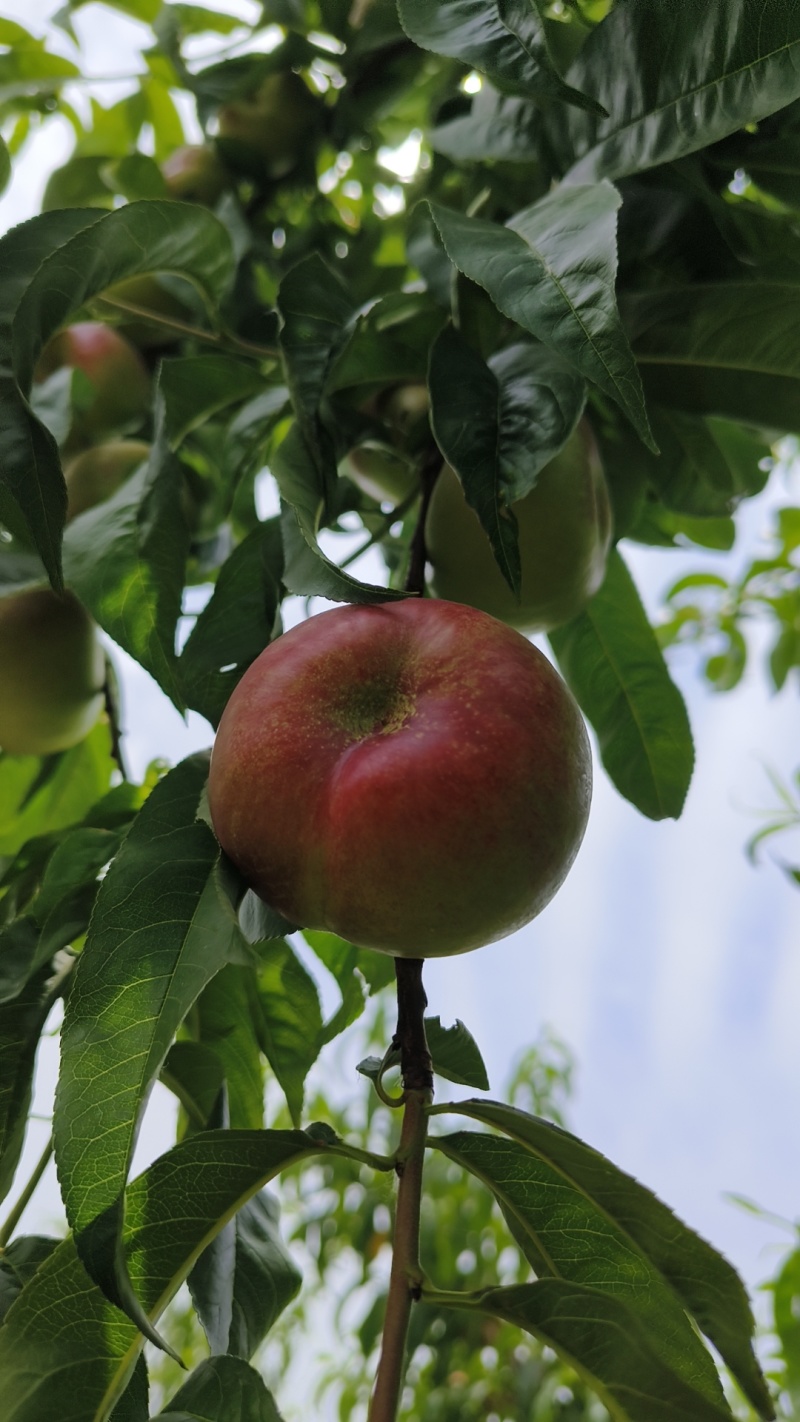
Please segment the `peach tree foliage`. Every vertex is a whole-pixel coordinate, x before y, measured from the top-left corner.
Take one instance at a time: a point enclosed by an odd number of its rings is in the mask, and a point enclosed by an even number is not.
[[[72,588],[110,639],[148,671],[178,709],[195,709],[214,726],[241,675],[280,630],[287,595],[372,604],[420,579],[425,502],[440,463],[453,466],[513,592],[521,580],[515,521],[506,514],[586,418],[600,449],[613,508],[615,544],[603,584],[576,618],[549,633],[553,655],[596,734],[605,771],[638,814],[679,817],[694,764],[690,726],[660,643],[723,636],[705,667],[717,687],[733,684],[743,661],[743,619],[760,602],[776,623],[770,672],[777,687],[797,678],[797,510],[783,509],[772,566],[753,565],[741,585],[676,587],[659,641],[625,562],[625,545],[730,547],[739,503],[763,489],[775,436],[799,432],[800,15],[792,5],[744,0],[563,0],[268,0],[246,46],[237,20],[212,8],[123,0],[115,7],[149,27],[137,78],[117,104],[73,102],[83,85],[81,52],[0,19],[0,177],[25,160],[27,138],[59,111],[75,131],[73,153],[48,179],[42,213],[0,240],[0,591],[6,596],[47,581]],[[248,1363],[301,1286],[266,1185],[284,1172],[325,1171],[336,1183],[392,1181],[398,1156],[394,1116],[374,1098],[375,1130],[349,1132],[346,1112],[316,1121],[304,1098],[309,1068],[390,984],[392,960],[311,931],[306,954],[222,858],[206,817],[204,756],[130,780],[109,680],[104,716],[85,739],[56,756],[0,756],[0,1189],[12,1191],[30,1107],[37,1044],[57,1002],[67,1000],[53,1143],[70,1234],[65,1240],[19,1236],[13,1207],[0,1234],[0,1413],[11,1422],[144,1422],[151,1414],[143,1341],[163,1342],[158,1321],[186,1277],[212,1355],[176,1384],[160,1416],[275,1422],[282,1404],[280,1369],[264,1377]],[[580,1377],[575,1395],[627,1422],[711,1422],[731,1415],[715,1359],[720,1358],[756,1416],[774,1409],[753,1354],[751,1309],[735,1272],[652,1194],[546,1116],[491,1100],[478,1048],[465,1028],[447,1029],[427,1019],[438,1097],[428,1111],[433,1203],[443,1160],[463,1177],[516,1249],[513,1282],[487,1272],[463,1287],[432,1246],[410,1339],[474,1366],[478,1340],[528,1337]],[[150,377],[150,403],[113,433],[148,442],[149,456],[108,498],[69,522],[62,465],[75,451],[92,382],[69,366],[35,380],[47,340],[74,320],[106,322],[141,349]],[[137,1130],[156,1079],[180,1100],[178,1143],[140,1176],[128,1178]],[[354,446],[381,450],[411,471],[411,492],[395,506],[372,498],[340,471]],[[178,191],[169,159],[187,144],[177,94],[194,101],[214,181]],[[790,1390],[797,1384],[796,1268],[788,1262],[775,1289]],[[427,385],[431,419],[405,429],[386,417],[385,395],[406,384]],[[288,100],[253,143],[241,136],[290,73],[304,85],[293,146]],[[386,583],[366,584],[352,569],[351,530],[384,555]],[[179,652],[175,633],[188,587],[213,590]],[[310,958],[334,977],[341,1002],[325,1019]],[[420,158],[395,185],[384,152],[420,143]],[[274,479],[281,511],[259,516],[265,479]],[[536,1403],[519,1396],[503,1406],[549,1406],[544,1364]],[[74,2],[54,20],[72,42]],[[380,1061],[363,1065],[383,1091]]]

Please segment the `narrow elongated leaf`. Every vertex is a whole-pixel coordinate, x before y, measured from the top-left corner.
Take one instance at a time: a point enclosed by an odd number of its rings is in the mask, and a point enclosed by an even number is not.
[[[560,100],[594,112],[603,112],[592,96],[564,83],[557,71],[550,51],[542,11],[546,8],[535,0],[467,0],[441,0],[432,6],[424,0],[399,0],[398,10],[403,27],[411,39],[421,47],[462,61],[486,74],[500,87],[541,99]]]
[[[636,295],[626,305],[626,322],[647,393],[664,405],[698,413],[716,415],[778,431],[800,431],[800,350],[795,336],[800,315],[800,287],[794,283],[766,282],[683,286],[666,292]]]
[[[542,1342],[550,1346],[595,1389],[616,1422],[723,1422],[732,1416],[727,1404],[715,1405],[687,1385],[663,1363],[633,1311],[626,1304],[609,1295],[553,1278],[532,1284],[485,1291],[477,1298],[481,1308],[534,1334]]]
[[[271,466],[286,504],[282,518],[282,536],[285,562],[283,580],[288,591],[307,596],[318,595],[337,602],[368,603],[393,599],[403,595],[379,586],[360,582],[342,570],[324,554],[317,540],[325,503],[324,489],[311,452],[298,425],[293,425],[273,457]]]
[[[545,1160],[634,1241],[670,1284],[720,1353],[761,1416],[770,1416],[770,1402],[752,1350],[754,1323],[746,1292],[735,1270],[715,1249],[688,1227],[647,1188],[608,1161],[605,1157],[562,1128],[501,1103],[475,1099],[450,1107],[434,1107],[434,1114],[453,1111],[498,1129]]]
[[[638,373],[617,310],[614,288],[617,264],[616,217],[621,197],[611,185],[606,182],[587,187],[559,189],[515,215],[505,227],[461,214],[433,203],[430,207],[450,260],[469,278],[485,288],[497,308],[543,342],[618,403],[646,444],[654,448],[645,410]]]
[[[632,579],[620,554],[614,549],[609,559],[604,584],[577,618],[550,633],[550,641],[564,677],[597,735],[603,763],[618,791],[650,819],[678,818],[682,810],[694,765],[693,741],[683,698],[670,677],[663,656]]]
[[[499,457],[500,435],[500,394],[498,381],[488,366],[451,326],[446,326],[432,348],[429,380],[431,396],[431,420],[439,448],[461,479],[467,501],[475,511],[489,539],[497,564],[513,593],[518,597],[522,583],[517,523],[500,478]]]
[[[230,903],[226,903],[217,868],[219,850],[209,828],[194,818],[207,771],[205,759],[197,756],[177,767],[153,791],[102,885],[65,1018],[62,1040],[62,1062],[54,1118],[57,1164],[65,1207],[85,1266],[109,1296],[146,1327],[119,1262],[118,1243],[122,1223],[123,1192],[142,1108],[182,1019],[209,980],[223,965],[239,930]]]
[[[170,1401],[166,1410],[159,1414],[163,1422],[282,1422],[274,1400],[259,1373],[239,1359],[221,1356],[209,1358],[199,1365]]]
[[[279,1209],[275,1199],[268,1191],[261,1191],[244,1205],[199,1258],[188,1280],[193,1300],[213,1353],[229,1353],[243,1359],[251,1358],[278,1317],[297,1294],[301,1284],[301,1276],[282,1241],[279,1228]]]
[[[70,1237],[47,1258],[13,1305],[0,1332],[0,1412],[5,1422],[39,1422],[54,1415],[64,1422],[99,1422],[123,1391],[143,1345],[143,1336],[88,1278]],[[146,1314],[156,1322],[199,1256],[232,1215],[282,1169],[330,1148],[327,1142],[298,1131],[243,1132],[203,1131],[164,1155],[128,1187],[123,1245],[126,1263]],[[69,1328],[62,1327],[65,1315],[71,1320]]]
[[[35,1059],[40,1037],[53,1001],[47,989],[50,970],[46,967],[30,980],[15,1000],[0,1007],[0,1200],[4,1199],[11,1187],[23,1144],[28,1113],[30,1108]]]
[[[189,534],[181,504],[182,473],[178,461],[169,453],[160,417],[149,459],[110,497],[71,522],[64,541],[64,563],[67,579],[105,631],[154,677],[179,710],[184,711],[174,653],[175,631],[180,612]]]
[[[323,1023],[318,992],[313,980],[290,945],[284,939],[273,939],[263,945],[261,966],[258,973],[259,1012],[257,1019],[257,1030],[261,1047],[285,1095],[292,1120],[299,1123],[302,1110],[305,1078],[319,1053]]]
[[[263,1125],[263,1096],[264,1088],[259,1049],[254,1027],[256,1010],[255,985],[251,969],[229,964],[221,969],[204,989],[196,1003],[193,1018],[195,1032],[200,1043],[211,1048],[222,1064],[227,1090],[230,1124],[233,1128],[256,1129]]]
[[[11,162],[7,146],[4,140],[0,137],[0,193],[4,190],[7,185],[11,175]]]
[[[150,1413],[149,1404],[149,1379],[147,1365],[144,1355],[140,1355],[137,1359],[132,1376],[109,1418],[109,1422],[149,1422]]]
[[[675,0],[620,0],[590,36],[569,72],[570,82],[593,93],[608,112],[607,119],[571,110],[552,118],[550,129],[571,181],[581,184],[605,176],[616,178],[673,160],[706,147],[747,124],[755,123],[800,97],[800,16],[795,7],[781,4],[763,5],[760,0],[708,0],[701,6]]]
[[[211,213],[194,204],[141,202],[103,213],[92,210],[46,213],[15,229],[0,242],[0,259],[5,277],[0,309],[0,359],[7,372],[0,385],[4,403],[4,421],[0,439],[0,514],[21,517],[34,539],[51,579],[60,578],[59,542],[67,507],[55,440],[33,414],[27,402],[36,359],[45,341],[91,298],[122,278],[150,271],[172,271],[192,281],[210,304],[221,295],[232,274],[233,255],[228,233]]]
[[[657,1269],[595,1202],[563,1175],[558,1166],[514,1140],[487,1134],[460,1132],[454,1135],[432,1138],[429,1143],[487,1184],[514,1227],[515,1236],[539,1275],[549,1275],[620,1298],[636,1315],[653,1351],[670,1371],[706,1401],[721,1409],[725,1400],[712,1358],[693,1329],[680,1302]]]
[[[236,684],[248,667],[265,648],[273,635],[279,602],[283,557],[279,520],[272,519],[261,524],[239,544],[223,565],[210,600],[198,618],[177,664],[182,691],[188,705],[203,714],[215,727]]]

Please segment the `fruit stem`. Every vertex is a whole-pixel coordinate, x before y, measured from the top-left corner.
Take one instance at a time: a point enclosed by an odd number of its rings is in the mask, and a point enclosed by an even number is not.
[[[422,960],[398,959],[396,963],[398,1006],[398,1019],[394,1042],[401,1052],[401,1071],[405,1097],[404,1116],[395,1167],[399,1180],[393,1242],[393,1255],[380,1358],[367,1422],[396,1422],[406,1362],[406,1343],[412,1303],[420,1297],[423,1281],[419,1260],[419,1234],[424,1154],[427,1130],[427,1110],[433,1097],[433,1071],[424,1028],[424,1012],[427,1000],[422,984]]]
[[[53,1153],[53,1137],[51,1133],[45,1148],[36,1164],[30,1177],[0,1231],[0,1251],[4,1250],[8,1244],[25,1210],[37,1187]]]
[[[409,564],[405,584],[405,592],[424,595],[425,587],[425,570],[427,559],[427,551],[425,537],[425,528],[428,509],[436,481],[442,466],[442,455],[434,444],[426,453],[420,469],[421,497],[419,513],[415,530],[411,540]],[[399,965],[403,960],[397,960]]]

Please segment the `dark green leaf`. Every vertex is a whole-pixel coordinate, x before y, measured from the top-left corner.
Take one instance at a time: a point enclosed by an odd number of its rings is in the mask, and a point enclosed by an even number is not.
[[[301,1276],[284,1246],[279,1232],[279,1209],[274,1197],[262,1190],[244,1205],[200,1257],[189,1278],[191,1293],[213,1353],[229,1353],[245,1359],[252,1357],[280,1314],[294,1298],[300,1288]]]
[[[449,120],[433,129],[429,139],[433,148],[456,162],[495,160],[511,162],[534,162],[538,151],[536,141],[540,121],[537,106],[523,99],[502,95],[485,83],[474,99],[470,113]]]
[[[164,361],[161,368],[159,385],[165,402],[165,432],[171,448],[175,449],[191,431],[212,415],[232,405],[240,403],[263,392],[264,376],[255,365],[228,355],[216,353],[199,357],[186,357]]]
[[[439,1016],[425,1018],[425,1026],[428,1043],[436,1073],[450,1081],[480,1090],[489,1090],[489,1080],[480,1051],[472,1035],[461,1020],[457,1018],[453,1027],[443,1029]]]
[[[400,20],[407,34],[421,47],[456,59],[483,72],[500,87],[544,100],[560,100],[594,112],[600,108],[591,96],[565,84],[558,74],[549,48],[543,13],[546,7],[537,0],[529,4],[522,0],[440,0],[432,6],[424,0],[399,0]]]
[[[73,1239],[69,1238],[52,1253],[14,1303],[0,1332],[0,1414],[5,1422],[41,1422],[44,1417],[57,1416],[61,1422],[87,1422],[121,1395],[144,1340],[131,1323],[93,1286],[77,1256]],[[203,1131],[167,1153],[129,1186],[126,1200],[124,1246],[126,1264],[144,1309],[154,1324],[183,1281],[199,1253],[236,1210],[283,1169],[327,1148],[324,1142],[295,1131],[235,1132]],[[74,1309],[76,1296],[82,1300],[79,1314]],[[68,1328],[62,1327],[65,1315],[71,1320]]]
[[[210,304],[222,294],[232,274],[233,254],[227,232],[211,213],[191,203],[141,202],[104,213],[89,210],[47,213],[11,231],[0,244],[4,281],[0,310],[0,356],[10,371],[1,385],[7,411],[0,446],[4,482],[0,490],[0,516],[7,506],[24,518],[51,577],[57,581],[60,569],[58,546],[67,503],[55,443],[31,412],[26,400],[39,350],[48,338],[91,298],[123,278],[149,271],[172,271],[193,282]]]
[[[696,413],[715,415],[779,432],[800,430],[800,350],[795,336],[800,315],[800,286],[775,282],[722,283],[699,285],[632,297],[626,309],[626,322],[647,393],[664,405]]]
[[[144,1355],[140,1355],[136,1362],[131,1379],[110,1416],[109,1422],[149,1422],[150,1413],[149,1406],[149,1381],[147,1365]]]
[[[617,1422],[723,1422],[732,1416],[726,1402],[716,1406],[686,1384],[660,1359],[651,1338],[627,1304],[609,1295],[557,1279],[546,1279],[535,1283],[485,1291],[477,1297],[481,1308],[536,1335],[540,1341],[550,1346],[594,1388]]]
[[[305,1079],[320,1050],[322,1027],[322,1017],[316,985],[289,944],[283,939],[273,939],[263,946],[261,966],[258,973],[258,1000],[257,1031],[261,1047],[285,1095],[293,1122],[299,1121],[302,1111]]]
[[[653,410],[653,426],[661,451],[659,458],[647,458],[653,484],[667,508],[702,518],[731,514],[742,498],[761,492],[767,481],[769,468],[761,467],[770,456],[770,448],[763,436],[751,429],[727,420],[691,417],[678,412]]]
[[[514,1226],[514,1234],[537,1273],[608,1294],[624,1303],[636,1319],[661,1363],[706,1404],[722,1409],[725,1401],[715,1364],[689,1321],[679,1299],[644,1252],[632,1247],[632,1240],[589,1195],[564,1176],[560,1167],[517,1141],[495,1135],[460,1132],[454,1135],[431,1138],[430,1143],[487,1185]]]
[[[23,1144],[28,1113],[30,1109],[35,1059],[41,1033],[54,1000],[47,990],[50,968],[44,968],[26,984],[15,1000],[0,1006],[0,1200],[4,1199],[11,1187]]]
[[[592,33],[569,72],[570,82],[593,93],[608,112],[607,119],[571,110],[555,114],[550,127],[565,168],[572,164],[568,181],[583,183],[605,176],[616,178],[677,159],[707,146],[746,125],[753,124],[800,97],[800,15],[791,5],[763,5],[760,0],[708,0],[700,7],[670,0],[620,0]]]
[[[178,664],[181,686],[187,703],[216,726],[233,689],[247,668],[266,647],[274,632],[279,601],[283,554],[278,520],[270,520],[261,524],[241,542],[222,566],[211,599],[197,619]]]
[[[110,753],[110,739],[107,725],[101,721],[81,743],[56,758],[51,774],[43,782],[40,778],[42,761],[35,757],[0,756],[0,855],[13,855],[29,839],[56,831],[80,821],[108,788],[115,766]]]
[[[170,1401],[166,1410],[158,1415],[164,1422],[282,1422],[276,1405],[259,1374],[246,1363],[234,1357],[210,1357],[198,1366],[179,1391]]]
[[[319,522],[324,504],[324,494],[317,468],[299,427],[295,423],[275,453],[271,466],[286,504],[282,519],[282,532],[285,563],[283,578],[287,591],[307,596],[318,595],[337,602],[369,603],[389,600],[403,595],[376,585],[362,583],[342,570],[323,553],[317,541]]]
[[[789,1393],[796,1407],[800,1399],[800,1250],[795,1250],[784,1262],[772,1287],[775,1330],[780,1340],[782,1356],[785,1366],[785,1372],[780,1383]],[[796,879],[800,884],[800,876],[796,874]]]
[[[565,679],[596,732],[604,765],[616,788],[644,814],[653,819],[680,816],[695,763],[692,736],[683,699],[669,675],[662,654],[631,577],[618,551],[610,555],[604,584],[577,618],[550,633],[550,641]]]
[[[629,1237],[667,1280],[720,1353],[758,1411],[769,1417],[769,1401],[752,1350],[753,1318],[745,1290],[733,1267],[714,1249],[679,1220],[653,1193],[576,1137],[554,1125],[501,1103],[470,1099],[451,1109],[504,1132],[551,1164]]]
[[[229,1109],[229,1124],[236,1129],[256,1129],[263,1125],[263,1081],[259,1049],[255,1034],[255,1017],[257,1010],[252,969],[229,964],[218,972],[197,999],[193,1015],[193,1028],[199,1042],[211,1048],[222,1064],[226,1083]]]
[[[427,374],[430,348],[444,321],[443,311],[423,292],[394,292],[376,302],[349,325],[347,342],[331,364],[326,381],[326,392],[331,393],[354,386],[407,381],[423,381]]]
[[[57,1161],[64,1204],[86,1268],[110,1297],[146,1327],[116,1253],[122,1221],[122,1196],[141,1111],[180,1023],[208,981],[222,967],[238,932],[234,912],[224,893],[218,870],[218,848],[209,828],[194,818],[207,772],[206,759],[197,756],[174,769],[152,792],[102,885],[65,1017],[62,1039],[62,1063],[54,1119]],[[114,1080],[114,1092],[109,1094],[107,1081]]]
[[[654,448],[645,411],[639,377],[618,314],[614,289],[617,265],[616,214],[621,201],[618,192],[605,182],[592,186],[557,190],[514,216],[504,228],[432,203],[431,209],[449,257],[462,273],[485,288],[498,308],[549,347],[618,403],[646,444]]]
[[[159,1078],[178,1098],[187,1118],[186,1134],[208,1126],[217,1105],[225,1078],[223,1062],[211,1047],[192,1040],[179,1040],[170,1047]]]
[[[288,385],[306,451],[311,455],[316,469],[318,486],[323,493],[326,507],[330,498],[335,478],[335,456],[332,442],[320,419],[319,408],[329,369],[345,339],[345,326],[352,313],[352,306],[338,278],[326,265],[318,254],[313,254],[293,268],[281,283],[278,295],[278,307],[282,321],[280,337]]]
[[[40,1265],[61,1242],[55,1238],[35,1235],[17,1237],[6,1246],[0,1258],[0,1324],[4,1321],[7,1312],[22,1289],[31,1279]]]

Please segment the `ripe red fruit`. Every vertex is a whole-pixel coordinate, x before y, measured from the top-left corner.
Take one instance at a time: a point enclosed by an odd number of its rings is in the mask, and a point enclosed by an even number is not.
[[[43,380],[63,366],[80,369],[91,382],[94,394],[85,407],[76,412],[75,427],[91,441],[125,429],[137,423],[148,406],[150,397],[150,377],[141,356],[126,340],[101,322],[79,322],[59,332],[48,342],[37,365],[36,380]]]
[[[105,657],[90,616],[72,593],[59,596],[48,588],[35,588],[0,598],[0,748],[10,754],[48,754],[77,744],[91,729],[102,710]]]
[[[273,642],[243,676],[223,715],[212,757],[209,790],[212,821],[222,846],[258,894],[293,923],[333,931],[363,947],[411,958],[452,955],[502,938],[543,910],[569,870],[584,834],[591,794],[591,758],[584,724],[571,694],[545,657],[516,632],[480,611],[448,602],[410,599],[369,607],[350,606],[319,614]]]

